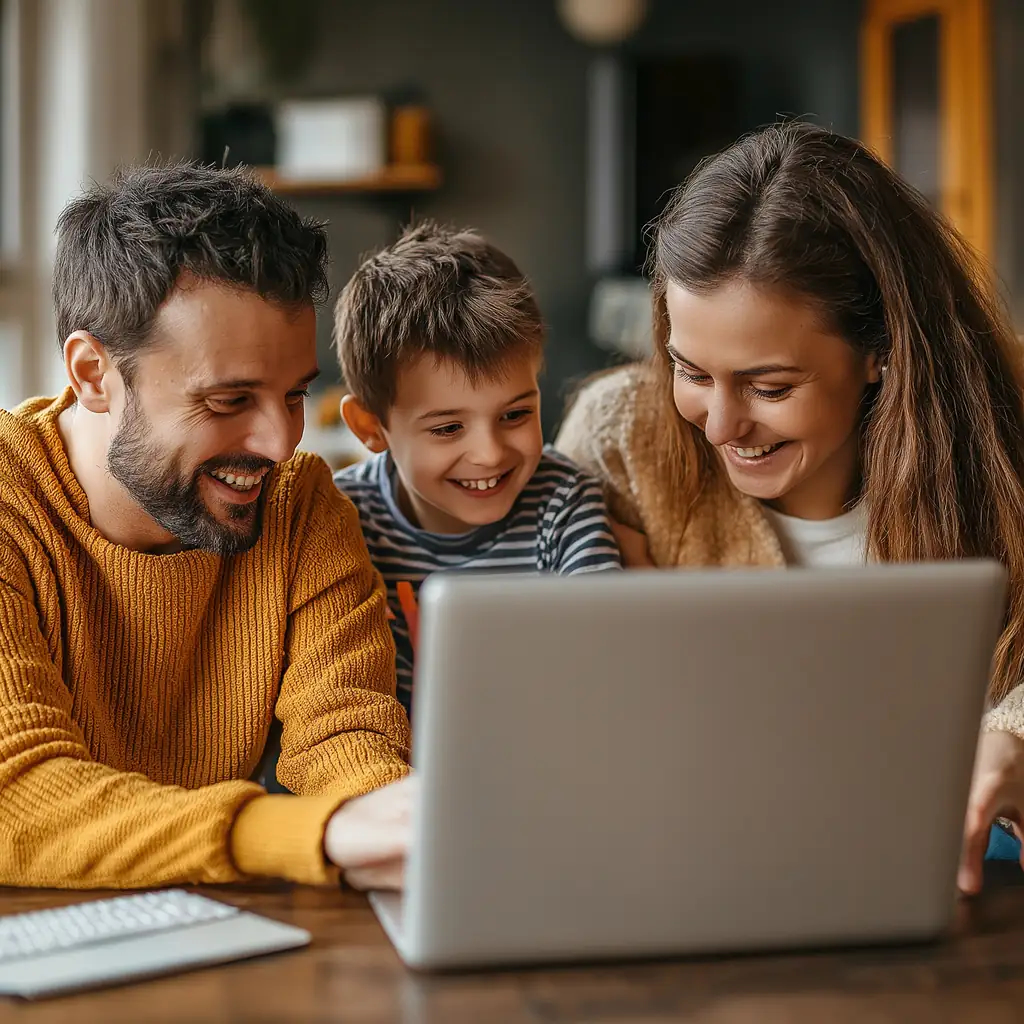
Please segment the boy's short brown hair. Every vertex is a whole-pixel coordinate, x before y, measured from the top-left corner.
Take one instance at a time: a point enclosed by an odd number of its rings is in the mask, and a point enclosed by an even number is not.
[[[428,221],[409,228],[394,244],[365,259],[341,293],[335,307],[334,341],[345,383],[351,393],[383,422],[394,402],[399,367],[423,353],[457,364],[472,381],[499,375],[510,359],[533,347],[539,352],[543,344],[543,322],[531,287],[513,260],[474,231],[449,229]]]

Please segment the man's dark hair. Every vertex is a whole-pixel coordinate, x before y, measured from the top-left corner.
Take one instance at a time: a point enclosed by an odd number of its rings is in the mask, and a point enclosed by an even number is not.
[[[135,356],[146,346],[156,314],[182,274],[251,291],[287,309],[323,302],[327,293],[327,243],[323,224],[302,217],[242,168],[225,169],[189,163],[119,169],[108,184],[95,184],[65,208],[58,221],[53,293],[59,346],[76,330],[87,331],[101,341],[124,371],[130,371]]]
[[[425,221],[407,229],[394,244],[370,256],[358,268],[338,298],[335,310],[334,340],[345,384],[364,405],[384,422],[395,398],[397,378],[400,367],[425,354],[457,364],[472,381],[501,374],[511,360],[524,351],[543,349],[544,325],[532,289],[513,259],[472,230],[458,230]]]

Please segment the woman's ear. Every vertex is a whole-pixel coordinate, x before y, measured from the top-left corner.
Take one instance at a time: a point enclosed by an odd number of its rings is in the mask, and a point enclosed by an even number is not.
[[[884,377],[886,368],[876,354],[872,353],[867,356],[866,365],[866,383],[871,384],[878,384]]]
[[[376,453],[387,451],[388,445],[385,430],[378,416],[369,410],[352,394],[344,396],[341,402],[341,416],[348,428],[369,451]]]

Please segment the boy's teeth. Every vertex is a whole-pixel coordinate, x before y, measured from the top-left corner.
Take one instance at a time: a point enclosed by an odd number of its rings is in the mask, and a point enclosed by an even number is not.
[[[768,446],[758,446],[747,448],[734,447],[734,451],[743,458],[752,458],[759,457],[772,451],[779,445],[773,444]]]
[[[501,478],[500,476],[484,480],[462,480],[458,481],[465,489],[476,490],[488,490],[496,487]]]

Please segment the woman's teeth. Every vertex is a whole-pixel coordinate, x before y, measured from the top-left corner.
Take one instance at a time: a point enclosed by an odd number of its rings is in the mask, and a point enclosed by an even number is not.
[[[211,471],[212,476],[236,490],[240,492],[245,492],[252,489],[256,484],[260,482],[265,474],[265,471],[255,475],[236,475],[222,471]]]
[[[484,480],[458,480],[457,483],[464,488],[470,490],[477,490],[484,491],[492,489],[498,485],[502,478],[502,475]]]
[[[733,451],[737,453],[741,458],[756,458],[767,454],[773,451],[779,447],[781,442],[766,446],[758,446],[747,448],[737,447],[733,446]]]

